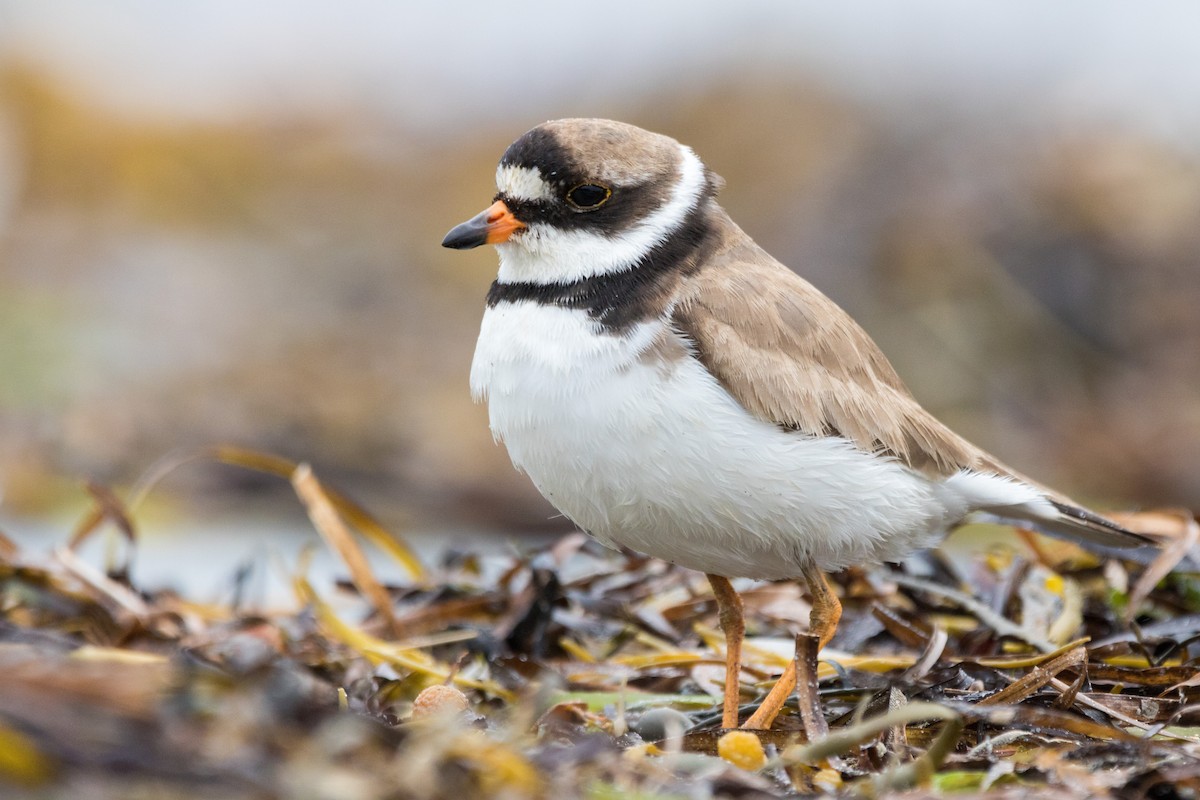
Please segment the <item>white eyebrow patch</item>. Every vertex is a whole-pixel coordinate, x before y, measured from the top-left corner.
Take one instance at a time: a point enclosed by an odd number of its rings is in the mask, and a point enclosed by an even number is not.
[[[497,168],[496,183],[499,192],[515,199],[528,201],[547,200],[555,199],[552,188],[542,177],[540,170],[535,167],[502,164]]]

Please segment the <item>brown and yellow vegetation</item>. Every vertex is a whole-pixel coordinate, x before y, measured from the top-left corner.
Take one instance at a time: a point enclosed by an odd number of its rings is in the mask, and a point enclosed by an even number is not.
[[[268,611],[238,604],[201,604],[170,591],[144,591],[128,580],[141,526],[117,493],[92,484],[92,507],[63,545],[38,553],[0,538],[0,783],[12,797],[293,797],[435,798],[780,797],[824,792],[887,797],[918,786],[939,794],[994,791],[1006,796],[1147,797],[1200,788],[1200,667],[1191,651],[1200,636],[1200,589],[1193,560],[1200,528],[1186,513],[1139,514],[1123,520],[1162,542],[1144,563],[1099,560],[1070,546],[1016,537],[987,555],[963,553],[963,541],[985,542],[987,531],[967,529],[944,550],[912,559],[902,568],[847,571],[836,578],[847,611],[836,639],[821,655],[800,646],[801,687],[771,732],[720,731],[723,659],[714,603],[702,576],[657,561],[602,550],[578,533],[539,553],[484,556],[464,552],[426,566],[354,502],[322,485],[307,466],[235,448],[216,448],[208,457],[288,477],[319,533],[344,562],[348,577],[335,598],[318,594],[298,567],[292,609]],[[809,610],[796,584],[748,585],[743,592],[749,621],[741,699],[750,706],[792,657],[794,628]],[[99,570],[76,553],[81,543],[108,527],[130,542],[126,558]],[[377,579],[360,541],[372,542],[410,574],[394,586]]]

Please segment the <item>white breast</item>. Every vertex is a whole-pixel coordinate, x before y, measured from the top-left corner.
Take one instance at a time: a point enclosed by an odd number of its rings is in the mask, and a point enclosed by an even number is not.
[[[515,466],[525,471],[548,499],[579,526],[607,544],[618,544],[695,569],[723,575],[773,579],[796,577],[807,561],[830,570],[856,563],[895,560],[938,539],[966,511],[925,478],[890,459],[864,453],[843,439],[805,437],[760,421],[745,411],[694,357],[668,361],[646,356],[656,338],[668,332],[662,322],[644,323],[621,335],[605,333],[584,312],[522,302],[501,304],[486,311],[471,371],[471,387],[477,398],[487,397],[493,435],[505,442]]]

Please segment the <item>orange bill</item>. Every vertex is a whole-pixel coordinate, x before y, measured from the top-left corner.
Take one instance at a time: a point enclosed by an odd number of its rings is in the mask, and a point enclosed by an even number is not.
[[[442,242],[442,246],[454,249],[468,249],[487,244],[496,244],[508,241],[513,234],[527,226],[516,218],[502,200],[496,200],[489,208],[467,221],[452,228]]]

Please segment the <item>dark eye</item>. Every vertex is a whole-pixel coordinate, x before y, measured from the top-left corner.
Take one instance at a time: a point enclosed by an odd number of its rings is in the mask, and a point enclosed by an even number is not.
[[[606,187],[594,184],[582,184],[570,190],[566,196],[569,203],[578,208],[585,209],[596,208],[608,200],[611,195],[611,190]]]

